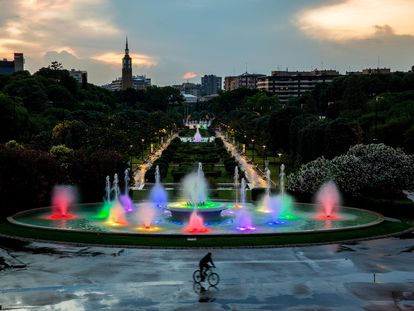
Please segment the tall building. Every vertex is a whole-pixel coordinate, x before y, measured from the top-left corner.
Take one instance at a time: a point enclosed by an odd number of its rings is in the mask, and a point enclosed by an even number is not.
[[[340,76],[339,72],[335,70],[316,70],[310,71],[272,71],[271,76],[258,77],[257,88],[263,90],[278,96],[281,102],[286,102],[291,98],[298,97],[311,90],[319,83],[327,83],[332,82],[333,79]]]
[[[251,74],[246,72],[241,75],[237,76],[231,76],[225,77],[224,87],[225,91],[231,91],[240,88],[256,89],[257,85],[258,79],[266,76],[263,74]]]
[[[204,75],[201,79],[202,91],[203,95],[209,95],[218,94],[218,93],[222,88],[222,78],[215,75]]]
[[[202,85],[188,82],[186,82],[179,85],[173,85],[172,87],[179,90],[182,94],[189,94],[197,97],[197,98],[201,97],[202,91]]]
[[[6,59],[1,60],[0,63],[0,74],[11,74],[15,72],[22,71],[24,70],[24,60],[23,53],[14,53],[14,59],[13,61],[9,61]]]
[[[389,74],[391,73],[391,69],[389,68],[367,68],[360,71],[350,71],[345,73],[348,75],[364,75],[381,74]]]
[[[132,74],[132,60],[130,56],[129,55],[128,40],[126,37],[126,41],[125,54],[122,61],[122,79],[121,88],[122,90],[126,90],[127,88],[131,88],[133,87]]]
[[[69,75],[76,80],[81,84],[86,84],[87,82],[87,71],[85,71],[72,69],[69,71]]]

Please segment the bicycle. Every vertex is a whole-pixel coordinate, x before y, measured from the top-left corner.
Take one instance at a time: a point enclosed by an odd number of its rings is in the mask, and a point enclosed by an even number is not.
[[[205,278],[209,284],[209,285],[214,286],[215,286],[219,283],[220,279],[219,275],[217,273],[213,272],[212,266],[211,266],[206,270],[205,271]],[[195,283],[200,283],[202,279],[201,274],[201,272],[198,268],[193,274],[193,279]]]

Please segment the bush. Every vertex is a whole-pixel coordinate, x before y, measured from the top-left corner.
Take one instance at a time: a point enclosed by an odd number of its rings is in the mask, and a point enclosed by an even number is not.
[[[324,159],[323,157],[317,159],[304,165],[295,173],[289,175],[288,180],[288,189],[297,193],[314,193],[319,187],[324,182],[331,179],[335,181],[343,192],[350,195],[373,195],[390,196],[401,193],[402,189],[414,189],[414,157],[406,154],[400,150],[381,144],[372,144],[368,145],[356,145],[350,148],[348,152],[331,160]]]

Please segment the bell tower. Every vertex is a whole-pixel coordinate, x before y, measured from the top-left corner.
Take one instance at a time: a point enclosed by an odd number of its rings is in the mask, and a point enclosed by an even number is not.
[[[125,55],[124,56],[122,60],[122,85],[121,90],[126,90],[127,88],[131,88],[133,87],[132,78],[132,60],[129,54],[128,42],[128,38],[126,37]]]

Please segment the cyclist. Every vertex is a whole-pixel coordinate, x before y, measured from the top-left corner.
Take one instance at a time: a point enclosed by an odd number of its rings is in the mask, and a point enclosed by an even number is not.
[[[206,274],[206,271],[212,266],[213,267],[215,267],[214,263],[213,263],[211,255],[212,255],[211,252],[209,252],[200,260],[199,265],[200,272],[201,276],[201,281],[203,282],[205,278]],[[211,263],[211,266],[209,264]]]

